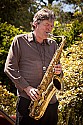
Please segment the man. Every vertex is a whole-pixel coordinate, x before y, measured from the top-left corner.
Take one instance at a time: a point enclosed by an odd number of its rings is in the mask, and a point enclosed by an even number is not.
[[[33,32],[26,34],[19,35],[15,37],[10,48],[6,62],[4,71],[15,84],[16,87],[18,91],[17,113],[16,116],[16,125],[56,125],[58,120],[58,116],[57,112],[58,106],[58,102],[56,98],[56,95],[54,95],[49,104],[47,108],[43,117],[38,120],[34,120],[33,118],[29,117],[29,110],[28,108],[32,99],[34,102],[34,100],[39,99],[39,93],[40,93],[37,88],[38,85],[40,84],[46,70],[57,48],[57,45],[55,41],[47,38],[49,33],[51,32],[54,25],[54,21],[55,17],[54,13],[51,10],[47,9],[41,9],[41,10],[37,12],[34,16],[32,25],[33,27]],[[54,70],[56,75],[60,75],[62,71],[61,67],[61,63],[57,65],[56,64]],[[54,78],[54,83],[56,83],[56,81]]]

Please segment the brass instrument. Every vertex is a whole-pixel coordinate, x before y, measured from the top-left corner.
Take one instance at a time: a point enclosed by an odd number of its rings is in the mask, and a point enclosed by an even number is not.
[[[40,84],[37,88],[39,90],[40,94],[40,98],[39,100],[31,101],[30,106],[29,104],[29,109],[30,111],[29,116],[35,119],[35,120],[39,120],[44,114],[44,112],[45,112],[48,105],[51,99],[55,93],[56,91],[56,89],[52,81],[53,80],[53,76],[54,77],[58,80],[59,80],[60,84],[62,84],[61,79],[61,78],[56,75],[54,76],[54,71],[53,70],[55,65],[58,64],[58,63],[60,59],[61,53],[65,44],[65,37],[63,36],[53,36],[52,34],[48,34],[51,35],[53,37],[61,37],[62,39],[62,41],[59,48],[57,49],[48,67],[45,74],[44,75],[42,80]]]

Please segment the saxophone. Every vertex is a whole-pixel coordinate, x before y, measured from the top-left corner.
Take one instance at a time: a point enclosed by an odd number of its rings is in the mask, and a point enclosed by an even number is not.
[[[44,75],[42,80],[40,84],[37,88],[39,90],[40,94],[40,98],[39,100],[31,101],[30,106],[29,104],[29,109],[30,111],[29,116],[35,119],[35,120],[39,120],[44,114],[49,103],[51,99],[55,93],[56,92],[56,88],[53,83],[53,81],[52,83],[53,77],[57,79],[60,83],[61,85],[62,83],[62,81],[60,77],[56,75],[54,75],[54,71],[53,70],[55,65],[58,64],[58,63],[60,59],[61,53],[65,44],[65,37],[63,36],[55,36],[49,33],[50,36],[55,37],[61,37],[62,39],[62,41],[59,48],[58,48],[54,54],[52,59],[47,69],[45,74]],[[62,85],[61,86],[62,88]]]

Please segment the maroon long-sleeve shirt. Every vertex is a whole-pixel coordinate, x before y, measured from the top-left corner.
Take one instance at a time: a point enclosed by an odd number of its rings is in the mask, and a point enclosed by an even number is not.
[[[5,65],[4,71],[14,83],[17,89],[18,89],[19,95],[23,96],[24,97],[29,99],[29,98],[25,91],[24,92],[24,88],[28,87],[29,85],[35,87],[37,87],[40,83],[44,74],[42,68],[44,64],[46,67],[47,68],[57,48],[57,45],[55,41],[50,39],[45,40],[44,43],[40,44],[39,42],[34,41],[32,32],[29,34],[25,34],[17,35],[14,39],[11,45],[7,58]],[[55,94],[50,102],[53,103],[57,101]]]

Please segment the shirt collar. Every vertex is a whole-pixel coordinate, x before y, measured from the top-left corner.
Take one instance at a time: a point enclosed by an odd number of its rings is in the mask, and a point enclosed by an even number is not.
[[[25,36],[26,40],[27,38],[29,42],[34,42],[33,33],[34,32],[30,32],[30,33],[26,35],[28,36]],[[51,41],[53,40],[48,38],[44,40],[46,44],[50,45],[51,44],[50,40]]]
[[[29,42],[33,42],[34,40],[33,39],[33,35],[31,31],[27,36],[27,38]]]

